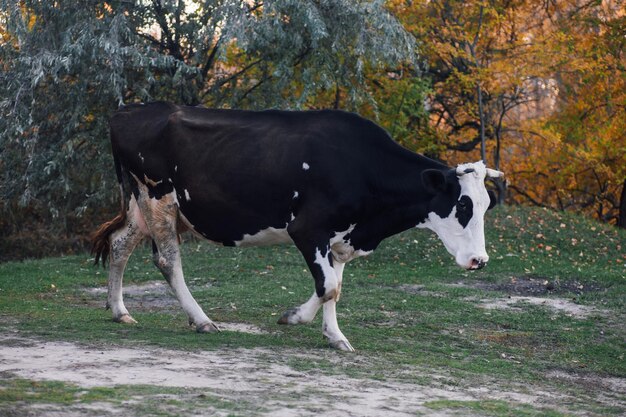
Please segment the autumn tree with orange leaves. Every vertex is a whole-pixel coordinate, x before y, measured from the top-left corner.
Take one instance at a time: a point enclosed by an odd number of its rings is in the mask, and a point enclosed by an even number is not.
[[[536,60],[544,64],[544,76],[556,90],[554,95],[555,109],[521,123],[516,133],[512,162],[519,163],[514,168],[515,181],[512,195],[515,201],[554,208],[584,212],[604,221],[626,226],[626,34],[626,17],[623,1],[563,1],[547,5],[543,13],[547,18],[538,36],[545,52]]]
[[[625,27],[623,1],[559,0],[539,2],[529,0],[411,1],[391,0],[387,4],[417,38],[426,62],[424,73],[432,89],[429,98],[431,132],[423,136],[424,145],[439,151],[438,157],[452,164],[470,159],[484,159],[488,164],[507,172],[508,201],[583,212],[605,221],[626,225],[626,203],[623,191],[626,165],[624,62]]]

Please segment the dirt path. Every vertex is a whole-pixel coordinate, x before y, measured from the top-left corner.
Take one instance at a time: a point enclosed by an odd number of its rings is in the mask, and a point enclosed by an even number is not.
[[[424,404],[436,400],[476,401],[483,400],[502,400],[515,404],[526,404],[540,408],[557,403],[568,403],[565,394],[526,387],[513,389],[481,384],[464,388],[441,383],[449,377],[424,373],[432,382],[427,386],[414,383],[415,370],[411,370],[406,379],[389,381],[348,377],[342,372],[298,371],[298,361],[329,361],[342,368],[366,359],[358,355],[347,355],[329,351],[304,353],[295,350],[239,349],[224,351],[187,352],[154,348],[97,348],[63,342],[40,341],[15,335],[3,335],[0,341],[0,374],[34,380],[64,381],[87,389],[95,387],[110,387],[118,385],[146,385],[158,387],[185,387],[196,396],[205,394],[231,404],[242,404],[245,411],[239,415],[312,416],[321,414],[331,416],[406,416],[422,413],[426,415],[454,415],[451,410],[435,411]],[[62,407],[55,405],[19,405],[17,415],[100,415],[112,415],[119,412],[120,404],[96,403]],[[181,415],[226,415],[233,412],[216,409],[186,411]],[[146,399],[132,398],[135,403]]]
[[[94,349],[69,343],[36,341],[22,338],[4,339],[0,351],[0,372],[9,372],[19,377],[35,380],[49,380],[69,382],[85,388],[120,385],[151,385],[165,387],[200,388],[224,400],[253,402],[260,414],[275,415],[315,415],[322,411],[325,415],[348,416],[378,416],[384,411],[387,416],[406,416],[425,409],[422,404],[426,401],[439,398],[469,400],[475,397],[463,393],[405,384],[320,375],[315,372],[300,372],[285,364],[287,358],[295,362],[300,358],[311,359],[295,352],[283,352],[284,358],[278,357],[274,351],[262,349],[193,353],[159,349]]]

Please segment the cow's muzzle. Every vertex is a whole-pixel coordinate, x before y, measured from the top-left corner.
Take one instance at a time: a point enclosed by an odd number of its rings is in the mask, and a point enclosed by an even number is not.
[[[468,269],[473,270],[478,270],[486,266],[487,262],[485,259],[481,258],[472,258],[470,265]]]

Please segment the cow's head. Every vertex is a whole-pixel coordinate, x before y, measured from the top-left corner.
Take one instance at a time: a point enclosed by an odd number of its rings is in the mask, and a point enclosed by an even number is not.
[[[457,263],[462,267],[468,269],[479,269],[486,265],[489,258],[485,249],[484,226],[484,216],[487,210],[493,207],[496,202],[494,193],[486,189],[484,182],[485,178],[495,178],[503,176],[502,172],[487,168],[482,161],[474,163],[463,164],[446,172],[438,170],[425,170],[422,175],[422,181],[426,190],[431,196],[426,220],[416,226],[433,230],[439,237],[448,251],[454,256]]]

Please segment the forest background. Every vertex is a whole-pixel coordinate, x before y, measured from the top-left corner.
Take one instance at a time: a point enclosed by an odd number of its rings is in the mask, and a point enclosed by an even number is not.
[[[623,0],[157,0],[113,0],[105,2],[86,0],[0,0],[0,259],[83,250],[90,232],[119,209],[118,190],[110,150],[106,120],[123,103],[158,100],[211,107],[253,109],[309,109],[334,108],[357,112],[380,123],[402,146],[451,164],[482,159],[491,167],[506,171],[506,183],[494,183],[502,201],[578,212],[626,228],[626,8]]]

